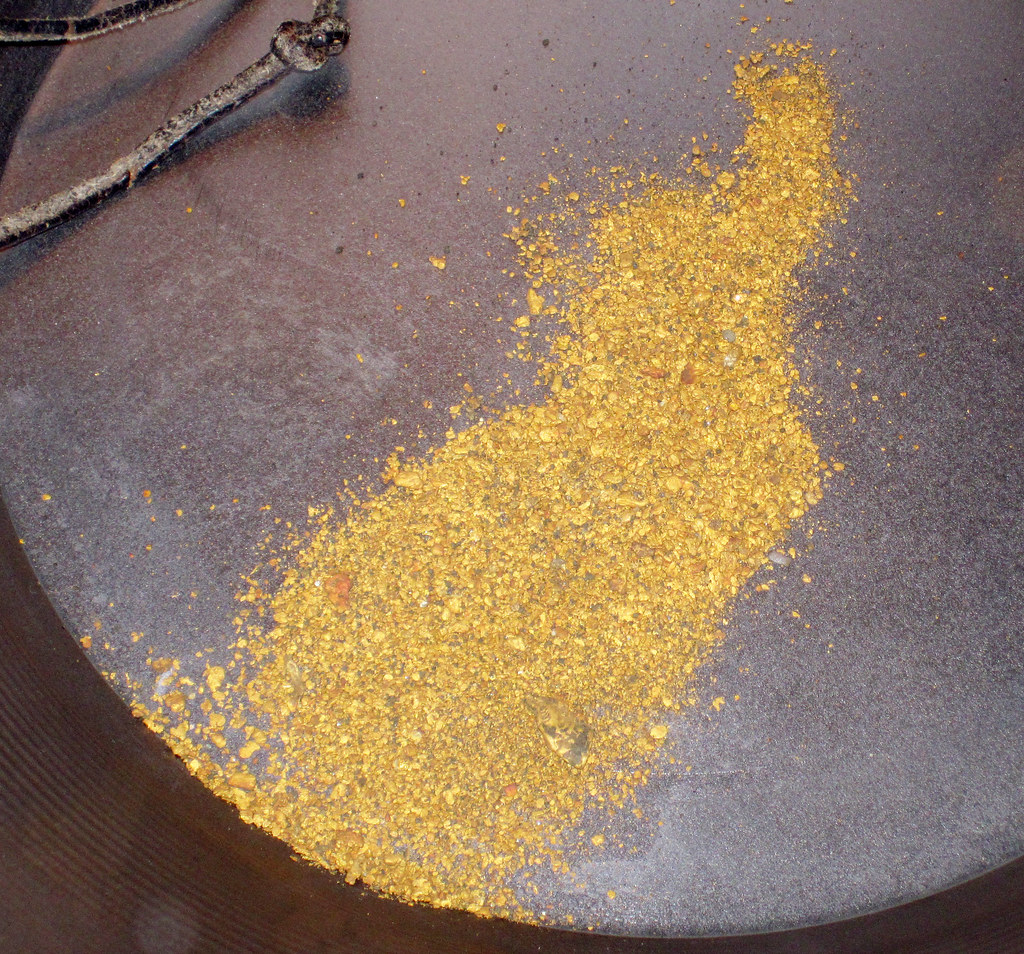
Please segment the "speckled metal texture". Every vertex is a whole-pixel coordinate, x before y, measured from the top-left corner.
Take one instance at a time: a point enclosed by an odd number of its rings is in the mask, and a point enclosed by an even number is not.
[[[686,712],[672,730],[685,772],[662,771],[639,796],[646,820],[620,819],[609,850],[583,868],[587,894],[547,881],[544,903],[617,934],[716,935],[786,929],[858,915],[940,891],[1018,857],[1024,842],[1024,672],[1021,499],[1024,233],[1024,16],[1013,2],[923,8],[910,2],[754,4],[438,3],[349,5],[352,45],[325,77],[293,82],[242,111],[108,208],[0,259],[0,488],[34,571],[72,634],[93,634],[92,661],[98,669],[141,676],[148,647],[183,658],[228,644],[234,592],[281,521],[305,528],[307,506],[332,502],[343,479],[372,478],[396,443],[421,452],[442,439],[465,382],[484,393],[510,375],[530,399],[529,369],[506,358],[492,319],[516,293],[506,211],[552,172],[562,179],[621,162],[668,169],[702,131],[730,145],[743,125],[727,91],[736,55],[782,37],[811,40],[836,81],[846,119],[842,163],[855,174],[857,201],[822,265],[807,274],[796,358],[817,399],[808,420],[824,451],[847,465],[813,513],[792,566],[756,577],[778,585],[740,600],[701,691],[729,699],[723,709]],[[374,949],[372,930],[349,942],[334,909],[312,928],[313,913],[339,904],[348,925],[381,918],[381,950],[415,936],[420,950],[442,949],[446,932],[461,931],[462,950],[663,949],[649,941],[598,942],[407,909],[366,896],[288,861],[286,849],[238,824],[141,733],[49,617],[31,625],[34,680],[9,713],[20,720],[17,766],[40,744],[39,771],[60,769],[70,719],[97,756],[95,784],[76,774],[43,812],[97,828],[66,868],[83,885],[90,844],[105,844],[101,883],[134,885],[117,944],[81,949],[162,950],[137,941],[151,907],[159,924],[192,924],[178,950],[209,949],[214,923],[233,926],[235,950],[262,924],[265,950],[292,950],[256,911],[232,912],[250,882],[261,909],[302,911],[287,931],[337,950]],[[259,55],[279,20],[307,14],[301,6],[254,3],[235,9],[205,6],[63,53],[27,116],[0,191],[7,209],[94,172],[173,112]],[[940,925],[938,944],[1003,898],[1003,932],[1020,867],[1011,866],[980,887],[911,914],[775,939],[797,950],[884,950],[883,936],[911,946]],[[68,886],[44,861],[37,875],[56,899]],[[50,678],[60,705],[46,714],[33,694]],[[50,828],[48,859],[75,840]],[[190,862],[204,888],[180,894]],[[156,888],[163,863],[170,866],[166,896]],[[96,911],[85,895],[67,911]],[[188,862],[183,843],[205,846]]]

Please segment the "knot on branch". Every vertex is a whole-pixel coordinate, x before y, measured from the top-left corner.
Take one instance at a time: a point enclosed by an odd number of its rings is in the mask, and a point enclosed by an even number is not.
[[[300,71],[311,72],[320,69],[330,56],[338,54],[346,47],[350,34],[348,22],[336,15],[317,16],[309,22],[287,21],[280,25],[273,38],[272,47],[274,54],[288,66]]]

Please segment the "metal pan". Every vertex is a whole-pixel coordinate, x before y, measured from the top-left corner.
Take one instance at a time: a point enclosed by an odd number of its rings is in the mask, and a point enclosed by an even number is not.
[[[1024,19],[1012,3],[922,12],[906,3],[648,4],[610,8],[580,1],[509,8],[436,2],[348,9],[354,40],[336,68],[311,83],[290,82],[215,128],[122,199],[3,257],[1,472],[4,502],[3,841],[8,886],[4,949],[163,950],[921,950],[1020,945],[1024,834],[1021,465],[1022,278]],[[727,94],[735,55],[779,38],[811,39],[835,76],[849,121],[845,158],[859,199],[826,262],[810,275],[799,346],[822,409],[815,437],[847,467],[815,512],[815,546],[772,590],[739,601],[724,644],[702,677],[736,704],[685,725],[683,741],[696,772],[656,778],[642,795],[645,814],[665,822],[656,841],[593,869],[594,885],[618,888],[615,904],[551,891],[551,904],[577,904],[606,934],[553,932],[391,903],[291,860],[286,847],[243,825],[139,726],[95,669],[141,673],[148,642],[183,659],[226,633],[234,590],[276,517],[294,522],[398,444],[437,443],[449,421],[426,410],[456,404],[464,375],[486,384],[510,369],[487,320],[515,281],[504,274],[506,208],[551,173],[677,152],[703,130],[728,143],[743,125]],[[176,110],[261,54],[276,23],[308,11],[256,4],[191,10],[62,53],[21,121],[2,189],[5,211],[93,173]],[[27,79],[42,59],[17,53],[2,74]],[[443,280],[423,262],[440,247],[450,251]],[[154,506],[183,511],[182,519],[150,522]],[[7,91],[16,110],[28,102],[30,83]],[[100,631],[90,662],[76,638]]]

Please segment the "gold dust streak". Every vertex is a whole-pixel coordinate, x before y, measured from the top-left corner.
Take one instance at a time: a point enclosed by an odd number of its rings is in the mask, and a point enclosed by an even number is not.
[[[791,44],[739,62],[734,90],[752,115],[742,145],[716,169],[697,142],[682,182],[613,173],[604,199],[591,199],[588,249],[565,249],[555,237],[571,223],[579,202],[522,223],[514,235],[533,283],[518,328],[553,323],[553,344],[541,370],[551,395],[542,405],[509,408],[498,418],[452,434],[430,461],[389,460],[387,492],[355,504],[341,525],[327,524],[270,601],[275,627],[249,652],[251,672],[228,691],[202,731],[215,747],[175,743],[209,785],[238,804],[244,816],[288,841],[300,854],[402,898],[530,919],[509,879],[541,863],[565,872],[584,805],[622,807],[646,780],[653,754],[672,740],[670,711],[688,704],[687,679],[715,643],[732,598],[820,495],[823,464],[791,395],[799,383],[789,340],[795,269],[822,237],[846,194],[830,153],[835,113],[823,69]],[[225,720],[262,763],[250,773],[225,741]],[[524,700],[557,700],[559,717],[546,721]],[[586,833],[588,852],[604,840]]]

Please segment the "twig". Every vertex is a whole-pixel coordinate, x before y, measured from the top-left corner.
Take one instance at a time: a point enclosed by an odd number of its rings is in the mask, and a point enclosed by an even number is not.
[[[163,125],[130,153],[116,160],[101,174],[0,219],[0,250],[6,249],[66,221],[132,185],[143,175],[152,169],[176,147],[220,117],[234,110],[293,70],[312,72],[321,68],[331,56],[341,52],[347,43],[350,33],[348,23],[334,12],[337,6],[330,0],[319,0],[314,19],[308,22],[290,21],[281,24],[273,38],[270,52],[241,72],[232,80],[187,108]]]
[[[176,10],[195,2],[195,0],[134,0],[128,3],[96,15],[66,18],[16,18],[0,17],[0,43],[64,43],[96,36]]]

